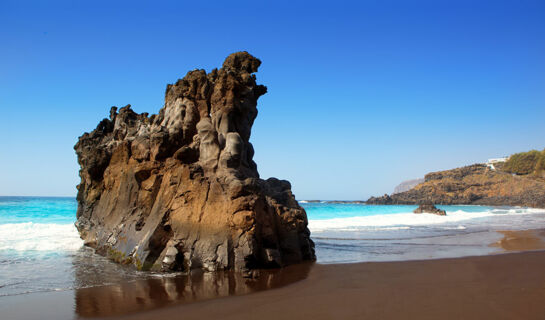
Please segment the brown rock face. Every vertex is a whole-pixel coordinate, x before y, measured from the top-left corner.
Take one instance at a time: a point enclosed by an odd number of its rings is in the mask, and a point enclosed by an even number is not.
[[[461,204],[512,206],[521,206],[545,208],[545,179],[535,175],[517,176],[498,170],[493,170],[482,164],[477,164],[445,171],[428,173],[425,177],[425,181],[405,192],[369,198],[367,204],[418,204],[424,201],[430,201],[434,203],[450,205]]]
[[[446,212],[447,211],[436,208],[434,204],[431,202],[424,202],[420,204],[418,208],[413,211],[413,213],[418,214],[424,213],[428,213],[442,216],[446,216]]]
[[[110,112],[110,118],[102,120],[94,131],[81,136],[75,148],[81,168],[78,195],[77,227],[86,244],[119,262],[134,264],[137,268],[168,271],[201,268],[209,270],[276,267],[315,259],[314,248],[307,225],[306,213],[295,200],[289,182],[272,178],[265,180],[260,179],[253,159],[254,150],[249,140],[253,122],[257,115],[257,99],[267,91],[265,86],[256,84],[255,74],[261,61],[245,52],[239,52],[228,56],[220,70],[215,69],[208,74],[203,70],[191,71],[175,84],[167,86],[164,106],[157,115],[137,114],[128,105],[118,111],[114,106]]]

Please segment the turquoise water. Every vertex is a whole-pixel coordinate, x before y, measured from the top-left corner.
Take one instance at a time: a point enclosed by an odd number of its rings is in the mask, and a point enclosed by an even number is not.
[[[313,203],[300,203],[306,210],[309,220],[323,220],[337,218],[342,218],[361,217],[381,215],[411,212],[418,207],[415,205],[370,205],[346,203]],[[493,210],[493,207],[481,206],[436,206],[439,208],[450,211],[481,212],[484,210]]]
[[[75,198],[19,197],[0,197],[0,297],[39,292],[56,291],[100,285],[138,278],[140,274],[112,263],[106,259],[93,253],[91,249],[83,247],[78,233],[74,226],[77,204]]]
[[[66,224],[75,222],[75,217],[77,206],[76,198],[70,197],[0,197],[0,224],[17,223],[27,222],[40,223]]]
[[[313,238],[332,238],[357,239],[362,237],[371,238],[414,238],[491,230],[526,229],[544,224],[543,215],[545,210],[539,209],[516,207],[503,207],[460,205],[440,205],[436,207],[446,211],[448,216],[439,216],[431,214],[414,214],[415,205],[376,205],[333,203],[324,202],[320,203],[306,203],[301,204],[306,210],[309,221],[309,225]]]
[[[384,206],[357,204],[303,203],[308,215],[311,235],[315,243],[318,262],[325,263],[341,263],[371,261],[388,261],[444,258],[486,254],[498,252],[498,248],[489,246],[502,238],[499,230],[515,230],[545,228],[545,210],[539,209],[512,207],[466,206],[437,206],[447,212],[447,216],[439,216],[431,214],[416,214],[412,212],[417,206],[405,205],[390,205]]]
[[[334,263],[368,261],[382,261],[435,258],[485,254],[495,250],[487,245],[498,239],[497,230],[545,228],[545,211],[541,209],[473,206],[438,206],[448,212],[446,217],[427,214],[412,214],[416,206],[397,205],[389,206],[337,203],[301,203],[307,213],[312,237],[316,245],[318,263]],[[5,296],[43,291],[62,290],[100,285],[149,276],[111,262],[97,255],[90,248],[84,248],[74,225],[77,206],[76,198],[12,197],[0,197],[0,297]]]

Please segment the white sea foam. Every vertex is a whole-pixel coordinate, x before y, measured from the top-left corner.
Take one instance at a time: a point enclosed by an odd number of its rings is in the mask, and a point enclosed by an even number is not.
[[[467,229],[466,227],[462,225],[457,225],[459,226],[454,226],[450,227],[450,226],[441,227],[441,229],[446,230],[463,230]]]
[[[27,223],[4,224],[0,225],[0,250],[33,251],[74,251],[78,249],[82,246],[83,242],[80,238],[76,228],[73,224],[47,224],[27,222]]]
[[[415,214],[411,212],[390,214],[342,218],[338,218],[319,220],[309,220],[309,228],[311,232],[320,232],[329,230],[344,231],[352,231],[360,229],[383,230],[397,228],[406,228],[408,227],[447,224],[442,228],[466,229],[463,225],[457,224],[458,222],[472,220],[482,218],[484,219],[503,216],[524,216],[538,213],[541,214],[545,213],[544,209],[522,208],[496,208],[491,210],[485,210],[477,212],[469,212],[461,210],[447,212],[447,216],[440,216],[432,214]]]

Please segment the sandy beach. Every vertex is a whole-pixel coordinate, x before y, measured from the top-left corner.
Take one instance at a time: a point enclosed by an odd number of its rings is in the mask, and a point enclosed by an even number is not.
[[[119,319],[271,319],[406,319],[543,319],[545,315],[545,246],[543,230],[503,231],[504,238],[493,245],[502,247],[505,253],[474,257],[430,260],[344,264],[306,264],[289,267],[269,274],[262,274],[259,280],[249,280],[240,276],[212,277],[202,274],[190,282],[179,279],[130,282],[118,285],[8,298],[0,303],[2,319],[76,319],[80,318]]]
[[[387,263],[367,263],[340,265],[315,265],[307,279],[283,288],[245,296],[208,301],[129,316],[121,319],[149,319],[172,318],[182,314],[184,319],[277,319],[281,318],[288,319],[545,319],[545,273],[545,252],[528,252],[480,257]]]

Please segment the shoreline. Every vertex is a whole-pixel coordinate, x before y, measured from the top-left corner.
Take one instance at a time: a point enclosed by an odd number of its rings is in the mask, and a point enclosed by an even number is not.
[[[5,320],[32,319],[138,319],[174,318],[182,313],[185,319],[219,318],[224,319],[277,319],[282,317],[295,318],[332,319],[336,318],[351,319],[393,319],[417,317],[421,319],[479,319],[486,318],[509,319],[543,319],[545,308],[541,306],[545,296],[545,234],[543,229],[514,231],[502,231],[503,238],[491,245],[504,251],[487,255],[425,260],[328,264],[302,264],[275,270],[270,274],[262,274],[259,281],[248,284],[248,279],[228,273],[221,277],[203,273],[196,278],[170,277],[131,281],[118,284],[57,292],[46,292],[0,298],[0,312]]]
[[[545,275],[542,271],[545,266],[545,250],[498,254],[483,256],[445,259],[392,262],[379,262],[327,265],[315,265],[306,279],[281,288],[248,295],[199,302],[192,304],[176,306],[115,318],[139,320],[169,318],[182,314],[184,319],[218,318],[225,319],[268,319],[289,318],[312,319],[499,319],[543,319],[545,312],[543,305],[545,297]]]

